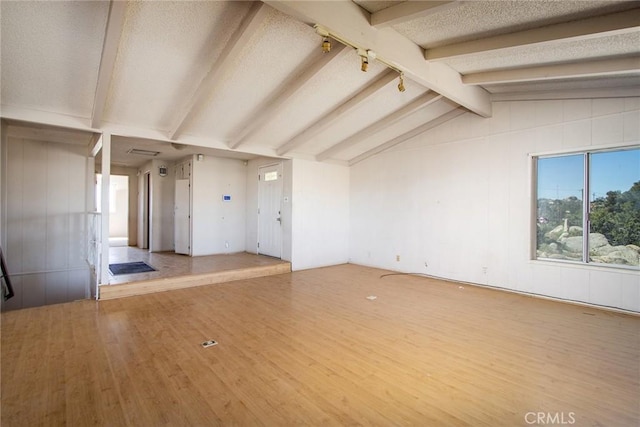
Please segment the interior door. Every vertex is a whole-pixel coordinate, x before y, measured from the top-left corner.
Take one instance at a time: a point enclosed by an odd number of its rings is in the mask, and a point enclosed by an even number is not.
[[[283,187],[282,180],[282,164],[259,167],[258,204],[258,253],[278,258],[281,258],[282,248],[281,203]]]
[[[144,249],[150,249],[151,231],[151,212],[150,214],[151,206],[150,200],[151,196],[151,177],[149,172],[144,174],[143,185],[143,208],[142,206],[143,211],[142,220],[143,220],[142,235],[142,242],[140,247]]]
[[[174,231],[175,253],[190,255],[190,196],[189,179],[179,179],[175,181],[175,195],[174,218]]]

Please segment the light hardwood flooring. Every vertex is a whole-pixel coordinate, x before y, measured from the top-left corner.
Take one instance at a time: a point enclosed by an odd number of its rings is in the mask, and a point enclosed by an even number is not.
[[[109,284],[100,286],[99,293],[99,299],[104,300],[173,290],[245,279],[275,275],[291,272],[291,266],[289,262],[270,257],[246,253],[240,253],[192,257],[167,252],[153,253],[141,249],[130,247],[110,248],[110,263],[115,263],[137,261],[143,261],[154,267],[157,271],[124,275],[111,276]]]
[[[102,302],[84,301],[2,313],[2,426],[72,425],[157,426],[272,425],[276,426],[311,425],[526,426],[533,419],[528,413],[547,413],[556,420],[575,421],[575,426],[636,426],[640,417],[640,317],[622,314],[419,277],[397,275],[380,278],[385,271],[351,265],[345,265]],[[210,338],[220,343],[205,350],[199,344]]]
[[[190,275],[195,275],[253,267],[278,265],[286,262],[275,258],[247,253],[246,252],[229,254],[191,257],[170,252],[151,252],[147,250],[129,246],[127,247],[110,247],[109,254],[109,264],[142,261],[157,269],[151,272],[110,276],[109,285],[116,285],[126,283],[149,280]]]

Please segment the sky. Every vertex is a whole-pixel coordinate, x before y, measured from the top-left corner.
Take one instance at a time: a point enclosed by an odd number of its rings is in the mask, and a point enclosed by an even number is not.
[[[590,179],[590,199],[605,197],[608,191],[627,191],[635,182],[640,181],[640,149],[592,153],[590,161],[591,174]],[[566,156],[544,158],[538,159],[538,198],[563,199],[572,195],[582,199],[584,159],[582,154]]]

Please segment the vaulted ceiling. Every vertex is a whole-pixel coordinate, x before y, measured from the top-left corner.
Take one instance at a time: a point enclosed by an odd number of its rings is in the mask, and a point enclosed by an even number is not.
[[[1,115],[14,135],[87,144],[93,132],[110,132],[113,136],[113,163],[136,167],[149,159],[127,153],[132,147],[159,151],[158,158],[175,159],[193,152],[246,159],[258,156],[295,157],[353,164],[466,112],[489,118],[494,100],[570,98],[592,96],[640,96],[640,1],[278,1],[251,2],[229,1],[105,1],[15,2],[2,0],[1,5]],[[322,53],[322,32],[330,34],[331,52]],[[399,72],[403,72],[406,91],[398,91]],[[368,72],[360,71],[363,54],[369,62]]]

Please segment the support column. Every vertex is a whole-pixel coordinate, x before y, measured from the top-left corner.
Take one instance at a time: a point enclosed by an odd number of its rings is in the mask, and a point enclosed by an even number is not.
[[[101,285],[108,284],[109,280],[109,217],[110,207],[109,203],[110,197],[110,185],[111,141],[111,133],[105,132],[101,135],[102,165],[101,169],[102,179],[101,206],[101,226],[102,246],[101,269],[101,277],[99,283]]]

